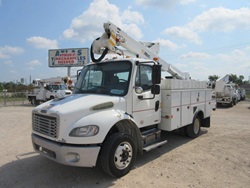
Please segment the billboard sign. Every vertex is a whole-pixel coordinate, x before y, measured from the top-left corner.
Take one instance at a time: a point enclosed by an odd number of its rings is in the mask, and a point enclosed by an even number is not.
[[[49,67],[76,67],[83,66],[89,63],[88,48],[73,48],[69,49],[57,49],[49,50]]]

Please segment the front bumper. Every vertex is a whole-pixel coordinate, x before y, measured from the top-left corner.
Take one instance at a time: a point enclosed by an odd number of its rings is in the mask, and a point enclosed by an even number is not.
[[[228,104],[231,103],[232,99],[231,101],[231,98],[217,98],[216,101],[218,103],[224,104]]]
[[[32,133],[32,142],[34,150],[41,154],[42,155],[56,162],[66,165],[84,167],[95,167],[100,149],[100,147],[98,146],[90,146],[72,145],[54,142],[36,135]]]

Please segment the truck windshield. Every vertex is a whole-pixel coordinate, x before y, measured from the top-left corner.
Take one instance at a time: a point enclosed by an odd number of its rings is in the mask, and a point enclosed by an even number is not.
[[[81,93],[102,94],[109,95],[123,96],[127,94],[132,66],[130,61],[113,61],[109,62],[99,63],[88,65],[83,68],[75,86],[74,93],[78,94]]]
[[[57,90],[66,90],[66,86],[64,85],[54,85],[54,88],[52,89]]]
[[[47,89],[50,90],[66,90],[67,89],[65,85],[47,85]]]

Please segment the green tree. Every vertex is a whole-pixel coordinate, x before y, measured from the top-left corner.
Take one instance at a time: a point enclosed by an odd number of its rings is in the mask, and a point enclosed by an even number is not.
[[[244,76],[243,75],[239,75],[239,77],[235,74],[230,74],[229,76],[229,80],[234,83],[239,85],[243,84]]]
[[[208,77],[209,81],[212,81],[210,82],[215,81],[220,77],[218,75],[211,75]]]
[[[27,85],[29,86],[20,83],[8,82],[3,82],[1,83],[0,81],[0,92],[1,92],[5,89],[10,92],[22,92],[28,90],[30,91],[33,90],[33,86],[31,85]]]
[[[235,74],[230,74],[229,77],[229,81],[235,83],[236,83],[237,79],[237,75]]]
[[[238,82],[239,85],[243,84],[244,76],[243,75],[239,75]]]
[[[3,83],[1,81],[0,83],[0,93],[4,88],[3,87]]]

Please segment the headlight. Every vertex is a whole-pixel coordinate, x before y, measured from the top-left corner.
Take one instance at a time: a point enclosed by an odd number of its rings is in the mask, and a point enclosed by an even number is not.
[[[86,125],[88,126],[78,127],[73,129],[69,134],[69,136],[74,137],[88,137],[96,135],[99,131],[99,127],[95,125]]]

